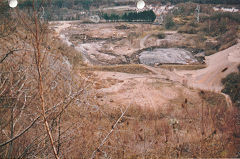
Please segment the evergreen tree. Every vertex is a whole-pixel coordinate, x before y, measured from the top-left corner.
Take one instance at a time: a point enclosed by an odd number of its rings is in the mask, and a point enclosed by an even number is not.
[[[104,19],[108,21],[109,20],[117,21],[121,20],[130,22],[137,21],[144,21],[151,22],[155,21],[156,17],[155,13],[151,10],[147,11],[145,11],[137,13],[137,12],[124,13],[124,14],[120,16],[116,14],[112,14],[109,16],[105,13],[103,16]]]

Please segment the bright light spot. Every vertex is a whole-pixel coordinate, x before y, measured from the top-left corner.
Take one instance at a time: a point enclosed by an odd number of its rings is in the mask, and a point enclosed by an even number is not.
[[[138,1],[137,6],[138,9],[143,9],[145,6],[145,2],[143,0],[139,0],[141,1]]]
[[[9,5],[11,8],[15,8],[18,4],[18,1],[16,0],[9,0]]]

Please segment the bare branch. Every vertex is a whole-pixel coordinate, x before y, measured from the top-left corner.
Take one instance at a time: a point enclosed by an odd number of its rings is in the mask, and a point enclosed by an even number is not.
[[[13,50],[11,50],[7,53],[6,53],[2,59],[1,58],[0,63],[4,63],[2,62],[10,55],[17,51],[20,51],[17,49]]]
[[[33,121],[29,126],[16,136],[11,139],[9,139],[9,140],[5,142],[0,144],[0,147],[2,147],[15,140],[21,136],[31,128],[37,121],[38,120],[39,120],[41,116],[39,115],[38,117],[33,120]],[[67,103],[63,109],[59,114],[58,116],[57,114],[57,118],[65,109],[67,109],[68,106],[72,103],[75,98],[81,94],[83,90],[80,90],[75,96],[71,98],[69,102]],[[45,112],[45,114],[52,110],[56,109],[57,107],[61,105],[61,104],[62,103],[58,104],[52,107]]]
[[[37,118],[35,118],[31,124],[19,134],[11,139],[5,142],[0,144],[0,147],[2,147],[15,140],[21,136],[31,128],[36,122],[40,117],[39,115]]]
[[[97,151],[101,150],[100,149],[105,143],[108,139],[109,137],[112,133],[117,125],[123,117],[128,109],[129,106],[128,106],[118,119],[112,127],[112,129],[110,131],[102,141],[101,143],[97,148],[92,154],[91,159],[94,159]]]

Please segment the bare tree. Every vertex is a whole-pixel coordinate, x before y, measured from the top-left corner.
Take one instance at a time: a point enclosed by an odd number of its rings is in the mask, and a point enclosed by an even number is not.
[[[74,80],[71,74],[71,69],[68,64],[64,62],[66,58],[59,54],[52,54],[49,48],[49,43],[51,38],[48,34],[47,22],[41,21],[39,18],[40,16],[33,0],[32,11],[32,15],[27,15],[22,11],[17,9],[14,16],[16,19],[14,25],[18,24],[16,34],[10,34],[7,36],[1,36],[0,41],[6,45],[1,45],[0,54],[0,103],[0,113],[2,116],[0,122],[0,156],[4,158],[7,157],[25,157],[28,155],[36,155],[40,154],[50,157],[52,153],[55,158],[59,158],[61,154],[61,141],[67,141],[61,139],[66,130],[60,129],[61,125],[60,121],[63,114],[69,106],[73,104],[77,99],[81,100],[80,95],[84,98],[85,91],[89,86],[87,77],[82,79]],[[11,48],[17,40],[18,44]],[[48,152],[50,147],[53,153]],[[17,148],[20,143],[22,143],[21,147]]]

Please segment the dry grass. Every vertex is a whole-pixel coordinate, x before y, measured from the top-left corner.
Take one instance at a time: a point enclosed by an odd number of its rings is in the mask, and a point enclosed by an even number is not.
[[[49,46],[51,46],[49,50],[50,51],[54,54],[61,54],[62,56],[67,58],[67,59],[73,67],[82,66],[86,65],[83,62],[82,56],[80,52],[79,52],[75,49],[73,47],[69,47],[68,45],[64,43],[58,38],[54,38],[52,39],[48,39],[49,43],[50,43]]]
[[[176,69],[179,70],[196,70],[206,68],[206,65],[203,65],[197,64],[195,65],[161,65],[160,68],[162,68],[170,70]]]
[[[186,99],[182,99],[182,104],[169,104],[165,109],[161,108],[154,110],[147,108],[143,108],[133,104],[129,108],[126,115],[120,122],[117,127],[102,148],[97,153],[97,159],[106,155],[112,158],[130,158],[134,159],[141,158],[169,158],[192,158],[201,157],[205,158],[214,157],[234,157],[236,150],[235,144],[232,142],[236,139],[231,135],[234,131],[228,123],[233,123],[233,112],[229,111],[223,102],[224,97],[215,98],[216,93],[206,92],[199,96],[204,96],[197,102],[190,98]],[[126,109],[123,107],[113,107],[110,105],[98,105],[98,112],[92,107],[85,108],[83,107],[72,107],[65,116],[64,121],[72,123],[79,123],[79,127],[73,128],[76,130],[72,134],[74,139],[70,146],[70,151],[66,153],[72,157],[90,158],[91,154],[100,143],[109,131],[111,130],[112,126],[121,114],[121,109]],[[214,99],[214,106],[208,103]],[[63,153],[67,149],[63,147]],[[208,98],[205,101],[205,95]]]
[[[116,72],[120,72],[134,74],[138,74],[151,73],[151,71],[143,66],[144,65],[133,64],[129,64],[131,65],[122,65],[106,66],[91,66],[83,67],[79,67],[79,70],[84,71],[99,71]]]
[[[221,106],[226,107],[227,107],[227,103],[224,96],[221,94],[216,93],[208,91],[203,92],[205,93],[201,93],[200,91],[199,95],[200,95],[202,99],[204,99],[207,103],[208,104],[212,106],[218,106],[219,103],[221,103]]]

